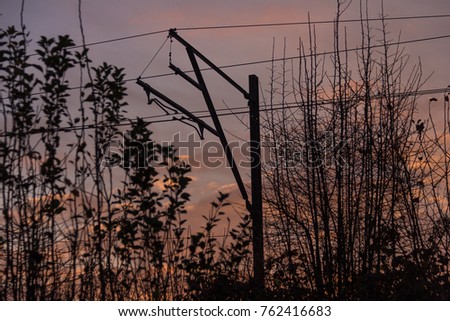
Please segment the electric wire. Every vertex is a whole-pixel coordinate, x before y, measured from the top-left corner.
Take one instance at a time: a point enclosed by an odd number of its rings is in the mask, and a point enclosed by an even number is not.
[[[249,24],[222,25],[216,26],[187,27],[177,28],[177,30],[182,31],[206,30],[223,29],[250,28],[276,27],[281,26],[309,25],[328,24],[336,23],[335,20],[323,20],[319,21],[313,21],[291,22],[271,23]],[[387,17],[356,19],[344,19],[338,21],[341,23],[351,23],[365,21],[363,22],[384,21],[405,20],[426,19],[449,18],[450,14],[438,14],[436,15],[425,15],[409,16],[391,17]]]
[[[170,30],[168,29],[163,29],[165,30],[160,30],[151,32],[141,33],[127,36],[115,38],[104,40],[87,43],[86,42],[85,47],[89,47],[99,45],[110,43],[127,40],[137,38],[151,36],[166,33]],[[81,45],[76,45],[69,48],[74,49],[82,48],[85,46]]]
[[[86,124],[84,125],[63,127],[55,129],[47,129],[45,128],[32,130],[29,134],[31,135],[49,132],[69,132],[84,129],[84,130],[109,127],[109,125],[104,125]],[[217,115],[221,117],[241,115],[245,115],[249,114],[248,106],[239,106],[237,107],[231,107],[216,109]],[[414,91],[416,92],[404,92],[398,93],[395,95],[404,96],[423,96],[449,92],[449,87],[443,88],[436,88]],[[301,108],[303,104],[295,102],[289,102],[291,103],[277,104],[260,109],[261,113],[272,111]],[[153,124],[178,121],[176,118],[168,118],[168,114],[160,114],[158,115],[154,115],[139,117],[144,120],[149,121],[150,125]],[[210,116],[207,110],[201,111],[192,111],[191,113],[200,119],[209,118]],[[116,127],[130,126],[132,122],[137,120],[137,118],[133,119],[128,119],[123,121],[116,125]],[[332,103],[332,100],[323,100],[316,103],[324,105]],[[0,137],[11,136],[16,136],[16,133],[1,133]]]
[[[278,27],[300,25],[330,24],[336,22],[333,20],[320,20],[307,22],[309,21],[290,22],[270,23],[248,24],[223,25],[215,26],[201,26],[185,27],[175,28],[179,31],[198,31],[205,30],[205,31],[217,29],[232,29],[255,28]],[[435,19],[450,18],[450,14],[437,14],[435,15],[423,15],[392,17],[384,17],[361,19],[346,19],[340,20],[340,23],[354,23],[364,21],[368,22],[379,21],[411,20],[426,19]],[[141,33],[115,38],[88,43],[84,46],[88,47],[138,38],[152,36],[167,33],[170,29],[162,29],[160,30]],[[77,45],[77,46],[70,47],[74,49],[83,47],[83,45]]]
[[[139,76],[138,78],[140,78],[143,74],[149,67],[155,59],[162,49],[168,40],[169,38],[167,37],[155,54],[151,59]]]
[[[351,52],[363,50],[381,48],[386,45],[390,46],[394,46],[438,40],[443,39],[450,38],[450,34],[442,35],[430,37],[413,39],[401,41],[384,43],[379,44],[375,45],[370,45],[370,47],[361,47],[349,48],[340,50],[326,51],[309,54],[286,57],[280,58],[260,60],[217,66],[221,69],[225,69],[248,66],[253,65],[270,63],[275,62],[279,62],[293,60],[297,60],[303,58],[309,58],[313,56],[324,56]],[[149,76],[141,77],[141,79],[151,79],[165,77],[174,75],[174,73],[164,73],[162,74],[153,75]],[[204,71],[213,70],[209,67],[204,67],[199,70]],[[182,71],[185,73],[191,73],[195,71],[191,69],[191,70]],[[125,81],[135,81],[137,78],[130,78]]]
[[[247,66],[292,60],[298,60],[298,59],[311,57],[315,55],[322,56],[344,53],[363,50],[381,48],[386,45],[391,46],[396,46],[404,44],[409,44],[450,38],[450,34],[446,35],[441,35],[437,36],[413,39],[401,41],[384,43],[376,45],[371,45],[370,48],[364,47],[358,47],[347,49],[319,52],[311,54],[301,55],[286,57],[251,61],[218,66],[221,69],[227,69]],[[148,79],[153,79],[171,76],[175,76],[174,71],[169,73],[164,73],[146,76],[142,76],[139,78],[143,80]],[[137,81],[138,77],[124,79],[124,83]],[[75,90],[82,89],[82,86],[73,86],[67,90]],[[213,69],[209,67],[200,68],[201,71],[208,71]],[[41,95],[44,92],[31,93],[31,96]],[[189,70],[183,70],[184,73],[192,73],[195,71],[191,69]],[[3,97],[3,99],[9,99],[9,97]]]
[[[304,55],[300,57],[296,56],[254,61],[219,66],[219,68],[223,69],[239,67],[251,65],[276,62],[290,60],[299,59],[302,57],[309,57],[313,55],[327,55],[369,49],[381,48],[387,44],[380,44],[378,45],[372,45],[368,48],[363,47],[346,49],[335,51],[328,51],[319,53]],[[446,38],[450,38],[450,34],[431,37],[414,39],[389,43],[387,45],[393,46],[398,45],[416,43],[437,40]],[[80,129],[83,127],[81,126],[74,126],[70,127],[67,127],[49,130],[47,129],[43,130],[39,129],[34,130],[31,134],[41,133],[45,131],[68,131]],[[439,89],[433,89],[420,91],[417,95],[424,95],[438,93],[444,93],[448,88],[441,88]],[[141,77],[141,79],[151,79],[174,75],[174,73],[167,73],[163,74]],[[166,39],[148,65],[149,66],[166,43],[168,38]],[[160,120],[156,119],[153,123],[158,122],[175,121],[172,119],[168,119]],[[14,133],[1,133],[0,137],[14,135]],[[123,80],[126,82],[136,81],[138,78],[131,78]],[[164,115],[149,116],[148,118],[142,118],[144,119],[154,119],[154,117],[166,116]],[[233,115],[232,113],[222,113],[217,116],[224,116]],[[77,86],[69,88],[69,90],[79,89],[83,87]],[[92,128],[96,128],[91,125],[86,125],[85,129]],[[200,70],[204,71],[211,70],[211,68],[207,67]],[[245,113],[248,112],[236,112],[234,115]],[[193,72],[193,70],[183,71],[187,73]],[[43,93],[33,93],[32,95],[38,95]],[[121,126],[130,125],[128,124],[118,124]],[[202,118],[206,116],[201,116],[198,118]],[[2,99],[8,98],[7,96]],[[86,44],[87,47],[90,44]],[[163,31],[158,32],[162,33]]]

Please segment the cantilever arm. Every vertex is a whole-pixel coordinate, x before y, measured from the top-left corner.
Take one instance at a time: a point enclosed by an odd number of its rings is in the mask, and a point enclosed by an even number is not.
[[[169,36],[172,37],[185,46],[186,49],[190,50],[199,58],[209,66],[221,76],[229,83],[239,91],[241,92],[246,99],[249,99],[249,93],[238,84],[232,79],[224,72],[195,48],[180,36],[178,34],[175,29],[170,29],[169,32]],[[192,81],[187,80],[190,82]]]
[[[208,124],[196,116],[186,109],[169,98],[138,78],[136,83],[142,87],[149,96],[150,93],[156,96],[169,105],[180,112],[184,114],[191,120],[196,123],[202,128],[206,129],[214,135],[219,137],[217,130],[216,130]]]

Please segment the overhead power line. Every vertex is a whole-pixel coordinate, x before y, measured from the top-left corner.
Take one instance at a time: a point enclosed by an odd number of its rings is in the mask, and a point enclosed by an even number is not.
[[[126,40],[154,35],[156,35],[166,33],[170,30],[166,29],[163,29],[165,30],[160,30],[156,31],[137,34],[122,37],[99,41],[87,43],[84,45],[79,45],[71,47],[73,49],[87,47],[116,42]]]
[[[291,22],[271,23],[249,24],[222,25],[216,26],[189,27],[177,28],[178,31],[208,30],[217,29],[247,28],[254,28],[271,27],[286,26],[307,25],[330,24],[335,23],[335,20],[323,20],[319,21],[313,21]],[[366,19],[343,19],[338,21],[341,23],[368,22],[378,21],[385,20],[383,21],[405,20],[426,19],[435,18],[433,19],[442,18],[449,18],[450,15],[446,14],[441,14],[439,15],[423,15],[413,16],[391,17],[368,18]]]
[[[339,50],[319,52],[311,54],[291,56],[289,57],[277,58],[238,63],[226,65],[219,66],[219,68],[224,69],[247,66],[252,65],[261,64],[291,60],[296,60],[302,58],[308,58],[314,56],[323,56],[342,53],[345,53],[363,50],[381,48],[386,45],[391,46],[395,46],[399,45],[416,43],[450,38],[450,34],[446,35],[443,35],[431,37],[414,39],[407,40],[394,42],[385,44],[383,43],[376,45],[370,45],[370,47],[358,47]],[[141,79],[150,79],[164,77],[174,75],[173,71],[172,73],[167,73],[141,77]],[[203,71],[212,70],[208,66],[200,70]],[[137,78],[130,78],[125,81],[133,81],[137,80]],[[192,73],[194,70],[182,71],[185,73]]]
[[[286,61],[289,60],[294,60],[302,58],[307,58],[315,55],[320,56],[330,55],[334,54],[351,52],[373,48],[373,49],[378,48],[384,47],[386,44],[380,44],[376,45],[370,45],[370,48],[364,47],[357,47],[348,49],[344,49],[336,51],[327,51],[310,54],[299,56],[294,56],[261,60],[250,61],[246,62],[224,65],[218,66],[218,68],[225,69],[247,66],[252,65]],[[450,38],[450,34],[448,35],[442,35],[438,36],[414,39],[395,42],[387,43],[386,45],[391,46],[416,43]],[[169,73],[165,73],[148,76],[138,77],[141,79],[152,79],[166,77],[175,75],[174,71]],[[134,77],[123,80],[126,82],[130,82],[135,81],[139,78]],[[81,89],[81,86],[70,87],[69,90]],[[212,69],[208,67],[199,69],[202,71],[207,71]],[[190,73],[195,72],[192,70],[187,70],[183,73]],[[31,95],[38,95],[43,93],[39,92]],[[162,49],[160,48],[158,52]]]
[[[218,116],[224,117],[229,116],[244,115],[249,114],[248,106],[242,106],[238,107],[234,107],[228,108],[218,109],[218,111],[228,111],[226,112],[218,113]],[[260,112],[265,112],[283,110],[288,110],[292,109],[301,108],[303,104],[295,102],[280,104],[275,104],[271,107],[260,108]],[[410,93],[406,92],[402,93],[398,93],[397,95],[412,96],[421,96],[430,95],[449,92],[449,88],[447,87],[445,88],[438,88],[422,90]],[[149,122],[152,124],[158,123],[167,122],[177,121],[177,119],[170,118],[168,119],[159,119]],[[333,101],[327,101],[319,101],[318,104],[331,104]],[[208,113],[205,115],[196,116],[201,119],[210,117]],[[146,120],[153,119],[154,116],[141,117]],[[196,112],[192,112],[193,114],[206,113],[208,111],[198,111]],[[234,110],[239,110],[241,109],[245,109],[240,111],[234,112]],[[164,115],[158,115],[158,117],[162,117]],[[277,106],[279,107],[272,107]]]
[[[32,130],[30,134],[40,134],[46,132],[70,132],[76,130],[102,128],[110,126],[108,125],[104,125],[86,124],[88,125],[69,126],[51,130],[45,129],[38,129]],[[242,115],[249,114],[248,106],[238,106],[236,107],[220,108],[216,110],[219,117]],[[301,108],[303,104],[295,102],[280,104],[274,104],[270,107],[261,108],[259,112],[265,112]],[[162,123],[166,122],[179,121],[179,119],[173,118],[176,114],[171,115],[164,114],[154,115],[139,118],[148,121],[152,124]],[[449,87],[444,88],[436,88],[421,90],[409,93],[409,92],[398,93],[397,95],[401,95],[412,96],[412,95],[421,96],[430,95],[449,92]],[[209,118],[210,116],[207,110],[201,111],[192,111],[192,114],[196,115],[200,119]],[[131,120],[124,120],[115,126],[119,127],[127,126],[131,125],[130,121],[135,121],[136,119]],[[15,133],[0,134],[0,137],[11,136],[15,136]],[[329,104],[333,101],[325,101],[325,100],[318,103]],[[167,117],[172,116],[172,119]]]
[[[384,47],[386,44],[379,44],[377,45],[370,45],[370,48],[364,47],[359,47],[334,51],[327,51],[310,54],[299,56],[292,56],[288,57],[259,60],[245,62],[219,66],[217,67],[221,69],[225,69],[248,66],[252,65],[286,61],[289,60],[297,60],[297,59],[310,57],[315,55],[320,56],[331,55],[333,54],[344,53],[362,50],[380,48]],[[450,34],[448,35],[441,35],[432,37],[420,38],[388,43],[386,45],[391,46],[396,46],[404,44],[409,44],[450,38]],[[135,82],[138,78],[143,79],[152,79],[166,77],[175,75],[174,71],[169,73],[165,73],[147,76],[140,77],[136,78],[136,77],[125,79],[124,82]],[[73,90],[81,89],[81,86],[75,86],[68,89]],[[43,92],[31,93],[32,97],[33,96],[44,94]],[[208,67],[199,69],[202,71],[207,71],[212,69]],[[195,71],[191,70],[182,71],[185,73],[191,73]],[[9,97],[3,97],[3,99],[9,99]],[[162,50],[160,48],[158,51]]]
[[[233,29],[256,28],[278,27],[289,26],[297,26],[312,24],[310,25],[329,24],[336,22],[333,20],[319,20],[317,21],[306,21],[290,22],[270,23],[248,24],[221,25],[213,26],[198,26],[175,28],[179,31],[195,31],[221,29]],[[340,20],[340,23],[372,22],[375,21],[391,21],[431,19],[437,19],[450,18],[450,14],[438,14],[434,15],[419,15],[411,16],[389,17],[383,17],[363,19],[346,19]],[[138,38],[145,37],[167,33],[170,29],[164,29],[155,31],[135,34],[121,37],[98,41],[94,42],[86,43],[86,47],[133,39]],[[80,48],[84,45],[73,46],[72,48]]]

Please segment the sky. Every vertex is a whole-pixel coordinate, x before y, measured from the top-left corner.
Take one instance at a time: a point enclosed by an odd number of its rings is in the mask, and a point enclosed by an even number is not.
[[[102,41],[174,28],[183,28],[228,25],[263,24],[307,21],[309,16],[312,21],[333,20],[336,10],[336,2],[331,0],[211,0],[154,0],[150,1],[140,0],[83,0],[82,5],[82,19],[87,43]],[[290,26],[193,30],[180,30],[179,34],[218,66],[271,59],[273,49],[275,58],[282,57],[286,42],[286,56],[293,56],[297,54],[299,38],[307,38],[307,27],[303,25]],[[37,40],[40,35],[53,36],[68,34],[74,39],[76,44],[81,44],[78,10],[78,0],[25,0],[23,18],[32,39]],[[166,39],[166,32],[152,35],[90,46],[90,57],[97,65],[104,61],[124,68],[128,78],[137,78]],[[421,61],[425,76],[431,76],[422,89],[443,88],[450,84],[449,67],[450,37],[434,41],[405,44],[405,52],[410,55],[412,64]],[[193,201],[190,210],[204,214],[217,191],[232,192],[234,202],[239,202],[239,197],[229,168],[208,169],[204,165],[193,169],[191,190]],[[450,34],[450,18],[389,21],[388,26],[390,39],[397,39],[400,33],[402,41]],[[145,79],[154,87],[192,111],[207,110],[200,93],[178,76],[171,76]],[[450,14],[450,0],[393,0],[384,2],[384,13],[389,17]],[[247,105],[245,98],[213,72],[206,72],[205,77],[217,109]],[[129,117],[160,115],[162,111],[153,105],[148,106],[143,90],[132,81],[128,85]],[[258,74],[263,92],[269,88],[269,64],[255,64],[223,70],[246,89],[249,74]],[[176,121],[152,125],[156,141],[170,141],[175,133],[180,132],[184,138],[195,130]],[[21,4],[20,0],[0,0],[0,27],[4,28],[10,25],[19,25]],[[232,115],[220,118],[230,141],[239,139],[246,140],[249,134],[245,125],[248,118],[238,119]],[[143,72],[143,77],[170,73],[168,66],[169,46],[167,42],[149,67]],[[318,51],[332,51],[333,24],[321,24],[316,26]],[[191,69],[183,48],[175,43],[172,46],[172,62],[184,70]],[[349,35],[349,47],[358,46],[359,24],[349,23],[344,25]],[[341,19],[359,19],[359,1],[353,1]],[[381,11],[381,0],[369,0],[369,17],[378,18]],[[216,140],[212,135],[207,134],[203,143]],[[248,183],[248,171],[243,170],[244,181]],[[381,25],[374,23],[374,33]]]

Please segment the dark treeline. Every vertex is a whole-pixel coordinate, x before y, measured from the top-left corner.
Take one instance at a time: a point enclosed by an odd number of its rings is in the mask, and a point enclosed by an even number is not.
[[[449,299],[449,243],[450,159],[447,148],[450,124],[448,95],[438,103],[433,97],[428,104],[443,104],[443,127],[434,123],[431,112],[426,120],[417,119],[418,90],[423,83],[420,64],[410,66],[402,48],[389,43],[385,23],[380,29],[381,39],[374,48],[374,32],[362,10],[360,51],[348,52],[345,31],[338,25],[342,9],[339,3],[334,38],[335,54],[324,56],[317,52],[314,26],[310,26],[309,40],[300,44],[298,64],[273,66],[262,130],[276,148],[270,148],[264,164],[266,293],[252,293],[251,270],[251,216],[243,212],[240,223],[227,231],[228,239],[215,237],[218,224],[224,220],[228,195],[220,193],[205,213],[202,231],[190,232],[186,209],[189,202],[190,167],[179,159],[175,148],[154,143],[148,123],[141,119],[132,120],[126,117],[124,70],[106,63],[93,68],[86,49],[70,49],[75,43],[67,36],[39,39],[35,52],[30,52],[27,32],[12,27],[0,31],[1,126],[0,137],[0,300],[138,300],[275,299],[294,300],[319,299]],[[286,107],[294,98],[299,108],[273,108],[280,103]],[[79,83],[68,83],[69,75],[80,75]],[[126,122],[129,135],[123,135],[118,126]]]
[[[284,64],[272,67],[272,78],[267,105],[270,111],[266,113],[265,132],[271,145],[277,144],[277,148],[270,148],[269,159],[265,167],[266,181],[266,218],[269,255],[267,261],[272,287],[280,283],[290,298],[310,295],[314,298],[349,299],[449,299],[449,212],[450,190],[449,179],[450,160],[448,152],[449,107],[447,94],[440,102],[444,121],[442,128],[435,123],[430,112],[427,120],[421,120],[427,112],[418,112],[418,90],[423,83],[421,64],[409,65],[409,58],[399,46],[391,44],[384,20],[376,27],[369,25],[367,12],[361,10],[360,43],[358,52],[349,52],[347,45],[347,30],[338,23],[345,5],[339,1],[334,30],[334,52],[330,57],[318,54],[314,26],[309,26],[309,40],[300,43],[298,66]],[[285,103],[294,98],[298,105],[296,110],[271,108],[275,102]],[[436,98],[430,98],[430,104],[438,104]]]
[[[105,63],[91,69],[86,49],[79,52],[69,49],[75,43],[67,36],[39,39],[34,57],[27,52],[27,34],[11,27],[0,32],[0,77],[2,84],[2,118],[0,175],[1,204],[0,233],[0,300],[138,300],[205,299],[209,294],[224,297],[233,295],[232,286],[248,278],[249,216],[245,214],[236,228],[227,230],[228,240],[214,237],[215,227],[223,217],[228,195],[221,193],[205,212],[202,230],[194,233],[189,230],[186,215],[186,205],[189,201],[189,166],[180,161],[174,148],[153,143],[147,122],[140,119],[130,121],[125,118],[126,103],[123,70]],[[65,75],[77,69],[89,81],[80,89],[78,100],[68,93],[71,85]],[[128,135],[122,136],[117,125],[129,121]]]

